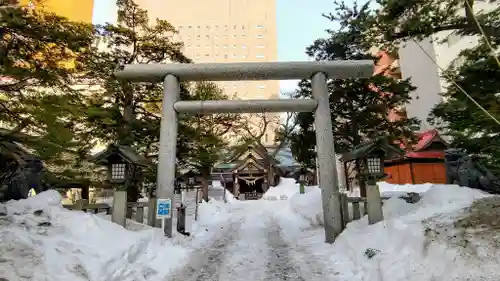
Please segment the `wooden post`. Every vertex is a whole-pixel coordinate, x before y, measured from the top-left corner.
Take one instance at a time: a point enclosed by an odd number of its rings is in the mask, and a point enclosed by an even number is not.
[[[347,199],[347,194],[343,193],[340,193],[341,199],[342,209],[342,213],[343,227],[345,228],[348,222],[350,222],[349,209],[349,204]]]
[[[148,212],[147,225],[148,225],[152,227],[159,227],[160,225],[161,224],[157,223],[156,216],[156,208],[157,198],[155,197],[150,197],[149,201],[148,202]]]
[[[88,200],[84,199],[77,199],[75,202],[74,206],[74,210],[79,210],[86,211],[85,208],[87,204],[88,206]]]
[[[112,222],[116,223],[124,227],[126,226],[127,204],[127,192],[124,190],[115,190],[114,192],[113,199],[112,220]]]
[[[199,191],[197,187],[196,191],[195,206],[195,221],[199,220],[198,219],[198,215],[199,203]],[[225,189],[224,190],[225,192]]]
[[[359,202],[352,202],[353,216],[353,220],[357,220],[361,218],[360,206]]]
[[[367,211],[368,213],[368,218],[369,224],[373,224],[383,220],[382,202],[381,199],[380,192],[377,184],[367,184],[366,188],[368,207]]]
[[[138,205],[136,211],[136,221],[140,223],[143,223],[144,219],[144,206],[142,205]]]
[[[239,178],[237,174],[235,175],[234,184],[234,196],[237,198],[239,198],[240,193],[239,190]]]

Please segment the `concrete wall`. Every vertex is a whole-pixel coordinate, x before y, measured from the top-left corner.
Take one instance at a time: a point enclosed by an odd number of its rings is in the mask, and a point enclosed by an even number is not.
[[[439,95],[441,88],[440,79],[438,69],[433,61],[427,57],[427,56],[418,45],[420,45],[431,57],[435,57],[434,45],[427,39],[417,44],[410,41],[404,47],[399,50],[400,61],[399,62],[403,79],[410,78],[413,85],[418,89],[412,93],[412,101],[406,107],[408,117],[417,117],[421,122],[421,130],[432,129],[427,120],[427,118],[431,110],[441,99]]]

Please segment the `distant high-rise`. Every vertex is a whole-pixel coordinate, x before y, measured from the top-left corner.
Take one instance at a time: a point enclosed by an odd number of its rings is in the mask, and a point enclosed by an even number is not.
[[[157,18],[167,20],[180,31],[177,39],[185,43],[184,53],[196,62],[217,62],[221,63],[234,62],[256,62],[277,61],[277,39],[276,0],[212,0],[208,1],[192,0],[135,0],[138,5],[147,10],[151,21],[155,21]],[[231,98],[235,94],[237,98],[246,99],[256,99],[279,98],[280,94],[279,81],[238,81],[236,82],[221,82],[220,85]],[[269,126],[267,132],[262,141],[267,144],[272,144],[274,140],[274,132],[275,126]]]
[[[65,17],[72,21],[79,21],[88,23],[92,23],[94,3],[94,0],[21,0],[18,2],[22,5],[30,6],[34,8],[41,8],[45,10]]]

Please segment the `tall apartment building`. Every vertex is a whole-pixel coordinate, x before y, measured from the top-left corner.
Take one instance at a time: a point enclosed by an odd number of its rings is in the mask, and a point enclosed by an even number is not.
[[[179,30],[177,40],[184,42],[184,53],[197,63],[216,62],[220,63],[239,62],[256,62],[277,61],[277,35],[276,12],[276,0],[212,0],[208,1],[192,0],[136,0],[137,4],[148,11],[148,14],[153,24],[156,18],[167,20]],[[220,85],[228,96],[243,99],[256,99],[279,98],[280,94],[280,88],[279,81],[238,81],[234,82],[219,82]],[[267,144],[273,144],[275,126],[270,126],[262,141]]]
[[[80,21],[88,23],[92,23],[94,4],[94,0],[21,0],[18,2],[22,5],[30,6],[34,8],[41,8],[67,18],[73,21]]]

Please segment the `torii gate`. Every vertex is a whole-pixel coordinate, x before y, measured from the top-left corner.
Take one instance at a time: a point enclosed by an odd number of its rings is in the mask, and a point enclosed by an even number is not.
[[[182,64],[177,63],[157,64],[133,64],[122,66],[115,74],[116,78],[138,82],[164,82],[164,95],[162,103],[162,118],[161,122],[159,158],[157,181],[157,199],[174,199],[175,169],[178,126],[178,113],[198,114],[229,113],[295,112],[309,112],[314,111],[315,119],[314,125],[317,142],[317,160],[319,168],[319,185],[322,191],[322,203],[324,215],[325,239],[327,243],[332,243],[342,230],[341,208],[332,128],[327,79],[366,78],[371,76],[373,72],[373,62],[369,60],[357,61],[320,61],[298,62],[222,63]],[[180,81],[231,81],[254,80],[296,80],[305,78],[312,78],[312,91],[313,99],[272,99],[262,100],[180,101]],[[168,218],[164,225],[164,232],[167,237],[172,237],[172,218]]]

